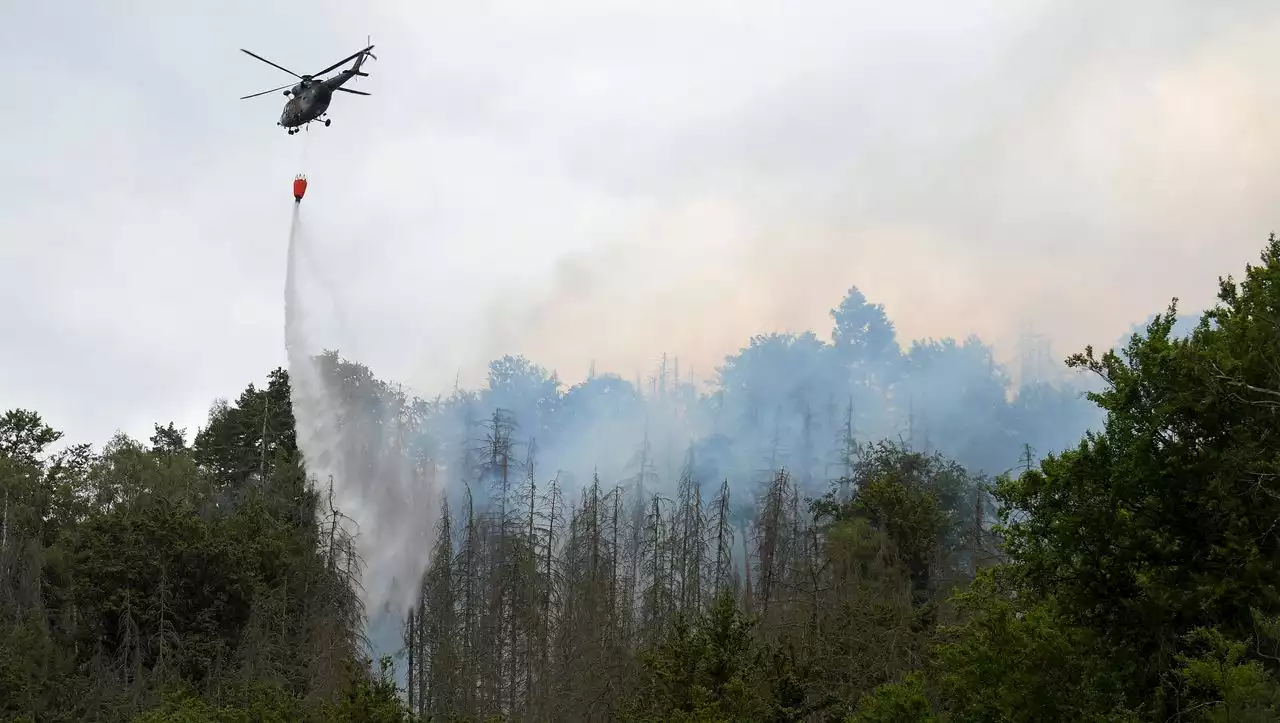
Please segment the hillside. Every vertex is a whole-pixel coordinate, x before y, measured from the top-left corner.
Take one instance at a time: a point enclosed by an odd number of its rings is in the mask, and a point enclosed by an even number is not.
[[[1273,237],[1240,280],[1221,281],[1220,302],[1189,335],[1174,334],[1175,305],[1117,352],[1073,354],[1067,365],[1097,377],[1100,390],[1084,401],[1073,384],[1031,379],[1016,388],[979,339],[899,342],[885,311],[854,290],[834,309],[830,342],[811,334],[758,336],[725,362],[709,390],[693,386],[664,358],[651,378],[629,382],[605,373],[564,390],[555,374],[515,355],[494,361],[486,388],[419,400],[333,352],[314,360],[338,400],[340,479],[308,477],[295,432],[289,373],[282,369],[215,409],[197,434],[159,424],[147,443],[118,436],[99,448],[70,444],[35,411],[17,409],[0,418],[0,717],[37,721],[447,720],[878,721],[1274,720],[1280,705],[1280,462],[1274,442],[1280,385],[1280,242]],[[407,492],[429,499],[430,519],[390,513]],[[401,641],[365,639],[391,613],[401,618]],[[337,504],[338,492],[362,495],[361,520]]]

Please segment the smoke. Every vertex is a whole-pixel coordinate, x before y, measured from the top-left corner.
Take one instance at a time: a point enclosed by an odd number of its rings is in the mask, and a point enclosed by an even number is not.
[[[313,476],[333,478],[339,507],[360,526],[359,547],[366,564],[365,595],[383,651],[395,646],[394,625],[415,602],[418,583],[426,565],[441,490],[459,512],[471,499],[478,514],[498,515],[494,508],[556,481],[570,506],[594,476],[608,489],[616,485],[671,496],[681,475],[690,475],[709,497],[721,480],[729,480],[736,509],[749,509],[759,484],[784,467],[808,493],[821,493],[829,481],[848,472],[847,443],[896,438],[913,450],[947,454],[976,472],[999,473],[1013,466],[1026,443],[1040,453],[1067,447],[1098,418],[1079,390],[1046,365],[1021,371],[1021,389],[981,339],[901,340],[885,310],[854,287],[816,307],[829,309],[827,332],[722,336],[713,343],[740,347],[698,380],[677,356],[650,351],[651,363],[628,379],[593,361],[599,336],[564,342],[589,370],[586,380],[568,386],[533,357],[494,355],[484,383],[441,397],[438,388],[407,390],[378,376],[359,359],[343,359],[313,341],[322,334],[335,341],[343,332],[303,312],[319,306],[319,290],[304,293],[298,270],[306,235],[295,216],[286,284],[286,332],[301,447]],[[589,299],[582,313],[633,312],[640,300],[621,293]],[[561,338],[535,324],[541,310],[533,308],[524,339]],[[629,327],[624,318],[613,338],[624,338]]]
[[[1060,361],[1089,342],[1100,347],[1176,295],[1192,310],[1213,300],[1213,278],[1253,256],[1278,188],[1270,170],[1280,153],[1266,122],[1280,106],[1263,69],[1279,14],[1258,2],[1227,12],[1202,4],[1044,3],[872,11],[870,4],[813,4],[780,14],[749,3],[732,19],[694,3],[685,22],[671,23],[660,4],[633,7],[639,26],[601,10],[545,23],[533,16],[491,33],[498,14],[459,12],[431,23],[398,23],[432,38],[387,37],[403,59],[378,68],[384,87],[429,88],[430,92],[394,95],[360,121],[360,141],[336,141],[324,159],[353,179],[348,203],[319,208],[330,247],[311,249],[333,272],[304,297],[310,338],[289,359],[319,416],[338,414],[340,431],[310,433],[303,452],[328,459],[347,512],[362,525],[370,606],[403,608],[425,560],[435,493],[446,489],[454,503],[468,485],[480,508],[501,482],[476,462],[508,410],[517,474],[562,481],[568,500],[596,473],[606,486],[650,475],[655,490],[671,489],[690,451],[702,485],[729,478],[735,501],[749,500],[764,471],[783,464],[818,487],[838,471],[842,429],[864,441],[890,437],[994,475],[1015,465],[1025,443],[1039,456],[1069,446],[1099,417]],[[849,308],[894,333],[883,359],[831,341],[832,317],[855,283],[865,298]],[[1030,322],[1055,343],[1021,349],[1018,328]],[[333,347],[389,382],[332,358],[310,359]],[[394,399],[398,380],[429,401],[416,405]],[[511,41],[516,63],[476,36]],[[693,28],[715,14],[715,44]],[[392,429],[405,430],[415,450],[393,444]],[[355,405],[354,386],[377,391]]]
[[[1170,2],[909,3],[813,2],[781,11],[771,3],[681,3],[678,23],[671,4],[622,1],[601,9],[563,0],[557,13],[459,11],[418,23],[429,11],[397,7],[405,36],[386,39],[409,57],[379,66],[385,86],[430,88],[387,117],[421,117],[423,128],[386,128],[387,143],[358,163],[370,202],[396,218],[360,241],[404,267],[365,272],[369,283],[391,288],[392,303],[378,303],[379,324],[411,337],[441,304],[468,323],[444,328],[420,357],[404,347],[377,360],[380,366],[419,364],[397,378],[440,389],[504,353],[525,353],[572,382],[583,379],[590,359],[629,378],[666,348],[705,376],[754,332],[822,328],[827,311],[852,282],[885,306],[908,338],[978,334],[1007,362],[1024,323],[1052,336],[1064,354],[1112,339],[1175,295],[1195,307],[1213,301],[1213,286],[1200,283],[1249,259],[1270,228],[1280,148],[1266,120],[1280,114],[1280,93],[1265,71],[1280,15],[1274,4]],[[381,209],[350,222],[354,234],[384,219]],[[502,47],[475,44],[475,37],[502,38]],[[1133,272],[1157,264],[1161,273]]]

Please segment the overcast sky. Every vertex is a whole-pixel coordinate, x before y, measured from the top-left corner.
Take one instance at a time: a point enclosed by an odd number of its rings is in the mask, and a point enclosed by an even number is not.
[[[1218,274],[1240,273],[1276,227],[1279,96],[1274,49],[1280,4],[1239,0],[820,2],[662,0],[505,2],[39,1],[0,8],[0,60],[7,69],[0,158],[0,407],[33,407],[73,439],[101,443],[117,428],[145,439],[153,422],[173,419],[195,431],[215,396],[232,396],[284,361],[282,291],[292,176],[304,170],[312,180],[306,202],[313,315],[328,315],[333,346],[422,391],[474,379],[491,356],[520,351],[576,381],[592,362],[629,378],[665,350],[702,375],[756,332],[829,328],[827,312],[852,284],[885,305],[904,337],[982,335],[1007,355],[1025,322],[1052,337],[1059,358],[1089,342],[1104,346],[1176,295],[1190,311],[1212,302]],[[275,124],[285,97],[236,98],[288,82],[290,77],[237,51],[244,46],[300,73],[311,73],[360,48],[368,33],[378,45],[360,96],[340,95],[331,107],[332,126],[289,138]]]

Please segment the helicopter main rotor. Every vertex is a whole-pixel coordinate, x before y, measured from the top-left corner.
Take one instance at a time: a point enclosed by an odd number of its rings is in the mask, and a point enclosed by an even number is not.
[[[370,51],[373,45],[356,52],[318,72],[308,75],[300,75],[280,65],[241,47],[242,52],[289,74],[299,79],[304,87],[313,81],[317,76],[321,76],[358,57]],[[287,89],[293,87],[294,82],[283,86],[241,97],[240,99],[246,99]],[[369,95],[363,92],[339,88],[347,92],[364,95]],[[367,75],[362,72],[358,75]],[[285,95],[290,94],[286,90]]]

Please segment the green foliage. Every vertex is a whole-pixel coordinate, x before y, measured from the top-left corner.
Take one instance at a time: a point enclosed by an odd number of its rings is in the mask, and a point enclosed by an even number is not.
[[[955,597],[961,623],[948,628],[937,655],[938,687],[952,719],[958,722],[1002,721],[1006,722],[1124,720],[1118,692],[1120,671],[1112,669],[1107,658],[1107,642],[1088,630],[1073,625],[1057,612],[1052,601],[1029,601],[1019,596],[1009,568],[995,568],[981,572],[970,588]]]
[[[982,543],[972,535],[982,527],[973,518],[976,500],[985,509],[986,494],[982,479],[973,477],[961,467],[937,454],[927,456],[884,441],[861,450],[852,479],[847,481],[856,487],[856,493],[842,502],[845,491],[839,487],[812,504],[816,519],[839,522],[857,519],[866,521],[891,542],[896,557],[911,578],[916,602],[925,602],[935,591],[939,576],[950,576],[962,562],[958,555],[972,557],[974,545]]]
[[[936,720],[925,692],[923,675],[919,672],[913,672],[905,677],[902,681],[884,684],[878,687],[860,701],[854,715],[849,719],[849,723],[931,723]]]
[[[74,661],[66,651],[58,646],[51,636],[45,620],[34,614],[27,614],[20,620],[0,630],[0,720],[9,720],[15,716],[40,714],[40,720],[79,720],[74,703],[85,687],[74,675]],[[74,704],[68,708],[64,705],[69,702]]]
[[[250,384],[233,405],[218,404],[211,413],[209,424],[196,435],[191,451],[193,459],[204,468],[219,485],[228,490],[239,490],[268,465],[273,465],[279,460],[293,459],[297,454],[296,438],[287,373],[282,369],[275,369],[269,376],[267,388],[262,391]]]
[[[1243,284],[1221,281],[1219,306],[1207,314],[1189,339],[1170,338],[1177,305],[1151,322],[1145,336],[1134,335],[1121,356],[1110,351],[1098,360],[1090,349],[1069,362],[1100,375],[1108,387],[1091,397],[1108,413],[1105,431],[1087,436],[1076,449],[1045,459],[1040,468],[1003,483],[997,493],[1007,507],[1006,550],[1019,566],[1028,593],[1053,599],[1067,618],[1104,636],[1115,649],[1116,662],[1131,676],[1134,694],[1167,683],[1181,637],[1202,626],[1242,640],[1251,630],[1251,608],[1271,615],[1280,610],[1280,541],[1274,522],[1280,515],[1280,450],[1273,441],[1280,428],[1274,412],[1280,392],[1280,369],[1273,362],[1280,350],[1280,336],[1272,320],[1280,316],[1280,243],[1273,235],[1263,255],[1263,266],[1249,266]],[[1172,705],[1173,694],[1166,690],[1160,706]]]
[[[1197,628],[1184,636],[1185,642],[1199,650],[1194,653],[1179,653],[1176,657],[1178,665],[1174,676],[1181,688],[1179,699],[1186,702],[1182,713],[1195,715],[1193,720],[1247,723],[1274,721],[1280,711],[1280,682],[1259,661],[1247,659],[1248,646],[1242,642],[1230,640],[1218,629]]]
[[[15,409],[0,418],[0,718],[48,721],[402,721],[404,711],[388,674],[373,676],[359,660],[356,644],[364,621],[355,613],[345,559],[331,557],[350,547],[327,539],[334,531],[317,513],[317,496],[298,465],[286,374],[276,369],[266,390],[247,389],[236,406],[219,406],[191,448],[175,425],[157,425],[149,447],[118,434],[98,454],[85,444],[49,451],[62,436],[34,413]]]
[[[71,593],[87,623],[79,628],[77,638],[82,646],[106,639],[121,647],[132,647],[140,666],[150,669],[167,650],[175,651],[181,641],[181,653],[172,652],[184,678],[201,683],[219,666],[228,664],[228,640],[234,640],[247,621],[254,592],[254,573],[245,538],[237,535],[231,518],[200,519],[191,507],[160,498],[130,509],[116,509],[90,518],[65,542],[72,561],[66,573],[72,584]],[[154,631],[150,641],[135,637],[142,631]]]
[[[407,715],[399,698],[397,689],[393,678],[393,667],[391,657],[384,657],[379,661],[380,669],[377,679],[371,679],[359,671],[353,672],[343,697],[333,709],[328,720],[370,723],[400,723],[407,720]]]
[[[723,594],[717,598],[708,612],[692,624],[681,618],[674,622],[661,642],[643,658],[643,681],[633,699],[624,705],[629,720],[704,722],[711,721],[759,720],[768,707],[761,680],[762,652],[751,635],[751,623],[742,612],[731,595]]]
[[[390,661],[384,658],[379,678],[373,680],[359,667],[351,667],[343,692],[337,701],[309,700],[277,684],[260,681],[249,681],[233,685],[213,699],[194,696],[186,689],[175,690],[159,705],[132,718],[130,723],[401,723],[408,720],[389,674]]]
[[[37,412],[26,410],[16,409],[7,411],[0,419],[0,455],[16,465],[30,467],[40,466],[43,455],[48,446],[61,439],[62,434],[46,424]]]
[[[852,515],[869,519],[893,541],[903,561],[919,588],[927,587],[929,573],[937,552],[937,542],[945,521],[939,508],[937,494],[917,487],[909,487],[897,479],[881,477],[873,480],[861,488],[852,505]]]

